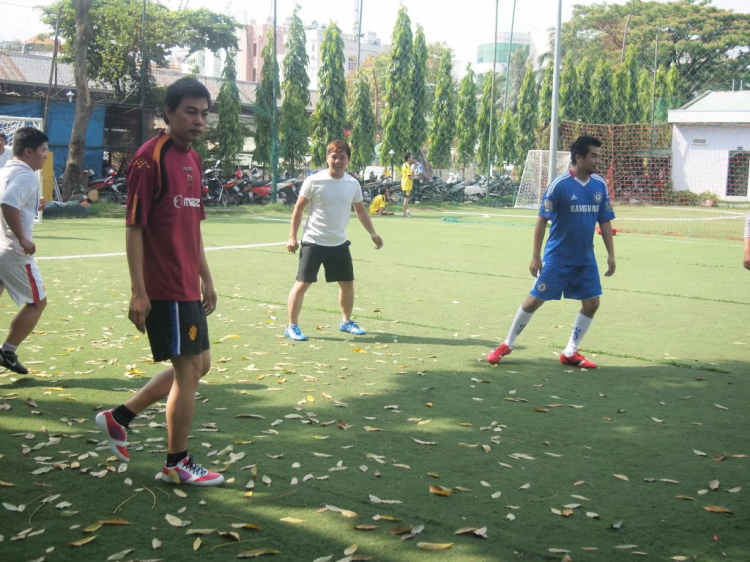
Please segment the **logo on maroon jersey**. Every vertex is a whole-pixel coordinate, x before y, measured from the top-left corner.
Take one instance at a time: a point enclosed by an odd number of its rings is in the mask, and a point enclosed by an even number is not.
[[[186,176],[188,188],[192,188],[193,187],[194,179],[192,174],[188,173],[187,172]]]
[[[179,209],[183,207],[200,207],[200,198],[193,198],[185,197],[182,195],[175,196],[173,201],[176,208]]]

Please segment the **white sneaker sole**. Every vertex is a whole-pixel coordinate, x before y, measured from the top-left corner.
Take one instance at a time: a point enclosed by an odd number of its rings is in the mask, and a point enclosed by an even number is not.
[[[204,487],[214,486],[218,485],[223,484],[224,480],[223,475],[219,475],[219,478],[209,481],[200,482],[196,481],[189,481],[181,482],[178,484],[173,481],[168,475],[162,472],[162,481],[169,484],[176,485],[188,485]]]

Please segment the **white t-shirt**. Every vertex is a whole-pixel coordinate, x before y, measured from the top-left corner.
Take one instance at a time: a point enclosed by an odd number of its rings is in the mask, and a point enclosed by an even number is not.
[[[7,146],[4,148],[4,152],[0,155],[0,169],[4,167],[12,158],[12,152]]]
[[[327,169],[306,178],[301,188],[299,195],[310,201],[308,217],[305,224],[302,241],[313,244],[332,247],[344,244],[347,240],[345,229],[350,219],[351,204],[362,202],[363,198],[359,182],[347,173],[340,179],[332,178]]]
[[[40,189],[38,177],[27,164],[19,160],[13,160],[0,170],[0,204],[11,206],[20,210],[21,224],[26,237],[31,240],[34,218],[38,210]],[[25,254],[18,240],[9,227],[1,213],[0,214],[0,258],[9,259],[23,263],[33,263],[33,257]]]
[[[750,238],[750,212],[749,212],[746,220],[746,224],[744,236],[746,238]]]

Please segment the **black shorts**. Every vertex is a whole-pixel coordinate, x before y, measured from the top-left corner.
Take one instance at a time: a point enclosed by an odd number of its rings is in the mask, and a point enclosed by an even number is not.
[[[354,280],[353,264],[349,247],[352,242],[348,241],[342,245],[331,247],[312,244],[303,242],[301,246],[299,265],[296,281],[312,284],[317,281],[317,277],[321,264],[324,266],[326,282],[345,282]]]
[[[199,355],[210,347],[206,316],[200,301],[179,302],[169,301],[151,301],[151,309],[146,321],[146,327],[154,361],[161,362],[176,356],[189,355]]]

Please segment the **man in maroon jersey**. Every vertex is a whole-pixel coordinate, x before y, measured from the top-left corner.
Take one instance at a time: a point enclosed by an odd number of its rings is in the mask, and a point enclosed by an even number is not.
[[[167,397],[166,415],[168,434],[168,454],[161,478],[167,482],[207,486],[222,484],[222,474],[206,470],[194,462],[187,452],[188,436],[193,419],[196,391],[200,380],[210,369],[209,341],[206,317],[215,310],[217,298],[204,251],[199,221],[206,219],[201,190],[202,162],[190,145],[199,139],[207,124],[210,95],[204,85],[192,78],[182,78],[168,87],[165,98],[164,118],[168,128],[142,146],[132,159],[127,176],[128,187],[126,245],[132,293],[128,317],[141,332],[147,332],[155,362],[171,360],[172,366],[161,371],[127,401],[116,409],[100,412],[95,418],[114,454],[122,461],[128,462],[127,428],[136,415],[158,401]]]

